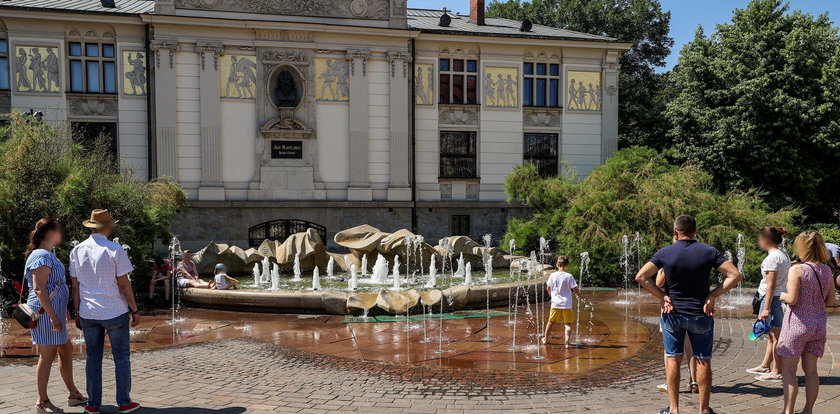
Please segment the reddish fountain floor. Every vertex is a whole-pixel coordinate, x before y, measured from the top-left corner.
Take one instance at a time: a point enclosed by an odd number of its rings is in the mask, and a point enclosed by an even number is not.
[[[636,291],[631,292],[629,305],[617,303],[625,299],[625,295],[615,291],[584,291],[583,295],[596,305],[592,316],[587,308],[581,311],[580,331],[583,344],[566,348],[563,344],[537,347],[536,305],[531,305],[533,315],[527,315],[525,305],[518,308],[515,351],[511,351],[513,327],[508,325],[509,316],[495,316],[490,319],[490,341],[484,341],[487,334],[487,319],[483,317],[441,320],[434,315],[428,320],[385,322],[345,323],[344,316],[292,315],[263,314],[195,309],[184,309],[178,312],[179,323],[171,324],[171,313],[162,310],[143,317],[141,325],[132,331],[132,342],[134,350],[151,350],[165,347],[241,338],[249,338],[291,348],[305,353],[365,361],[380,361],[430,367],[551,372],[561,374],[579,374],[623,361],[662,362],[649,357],[662,351],[656,345],[662,340],[656,331],[657,304],[649,295],[638,296]],[[8,319],[3,321],[0,339],[0,363],[11,362],[36,355],[27,332]],[[718,317],[749,317],[749,312],[743,305],[734,310],[720,310]],[[70,332],[76,354],[85,351],[81,333],[72,326]],[[547,302],[540,305],[540,316],[543,321],[547,317],[549,306]],[[557,326],[552,340],[559,343],[562,338],[562,326]],[[424,326],[428,343],[420,343],[424,338]]]

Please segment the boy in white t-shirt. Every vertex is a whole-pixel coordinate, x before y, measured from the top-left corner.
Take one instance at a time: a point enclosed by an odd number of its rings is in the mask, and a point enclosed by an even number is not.
[[[542,344],[549,344],[548,338],[555,323],[564,323],[565,331],[564,337],[567,348],[571,340],[572,324],[575,318],[572,309],[573,305],[572,292],[580,301],[580,294],[578,286],[572,274],[568,273],[569,259],[565,256],[559,256],[556,263],[557,271],[551,274],[546,282],[547,290],[551,297],[551,308],[549,317],[542,340]]]

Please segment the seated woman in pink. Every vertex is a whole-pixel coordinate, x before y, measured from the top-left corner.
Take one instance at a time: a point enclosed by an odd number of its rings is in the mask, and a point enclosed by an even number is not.
[[[784,397],[784,414],[793,414],[798,390],[797,368],[801,357],[803,371],[805,372],[806,404],[801,413],[811,414],[817,399],[819,390],[819,378],[817,368],[817,360],[823,356],[825,350],[827,317],[826,306],[832,306],[836,304],[835,289],[830,268],[823,264],[830,259],[823,237],[816,230],[808,230],[798,235],[794,243],[794,253],[799,257],[801,264],[791,267],[788,273],[787,292],[780,295],[780,299],[790,306],[785,315],[778,342],[777,353],[781,357]]]

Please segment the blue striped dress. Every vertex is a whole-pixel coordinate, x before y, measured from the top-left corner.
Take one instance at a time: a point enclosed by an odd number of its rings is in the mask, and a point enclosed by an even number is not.
[[[24,277],[29,291],[27,303],[35,312],[39,311],[41,307],[33,288],[33,270],[43,266],[48,266],[51,270],[47,285],[47,293],[51,294],[57,289],[57,293],[52,297],[51,304],[62,324],[62,329],[58,332],[53,331],[50,319],[46,314],[42,314],[38,321],[37,327],[31,331],[33,345],[62,345],[69,341],[66,324],[67,307],[70,296],[65,277],[65,267],[53,253],[43,249],[36,249],[31,252],[25,264]]]

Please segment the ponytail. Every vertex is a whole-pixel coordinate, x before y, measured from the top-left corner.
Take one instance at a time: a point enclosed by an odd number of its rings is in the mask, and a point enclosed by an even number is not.
[[[48,232],[59,229],[60,225],[58,221],[52,218],[41,218],[35,225],[35,229],[31,231],[28,238],[29,242],[24,252],[25,259],[27,259],[32,252],[40,246]]]

